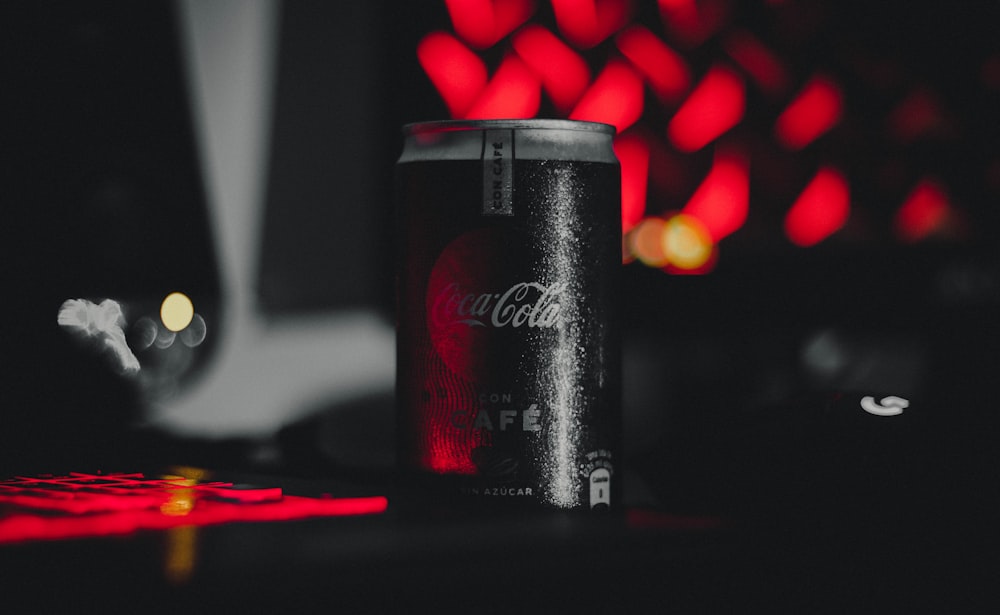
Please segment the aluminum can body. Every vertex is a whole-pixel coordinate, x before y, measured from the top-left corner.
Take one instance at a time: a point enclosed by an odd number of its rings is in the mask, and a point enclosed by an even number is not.
[[[397,379],[396,383],[397,457],[401,476],[411,494],[485,506],[601,510],[618,507],[621,496],[621,350],[617,283],[621,260],[620,170],[612,148],[613,126],[563,120],[433,121],[404,127],[405,145],[395,170]]]

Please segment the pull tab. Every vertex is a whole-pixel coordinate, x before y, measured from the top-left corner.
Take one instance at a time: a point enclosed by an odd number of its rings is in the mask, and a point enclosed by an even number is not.
[[[484,134],[483,153],[482,157],[483,165],[483,201],[482,214],[493,216],[513,216],[512,182],[514,154],[513,130],[485,130]]]

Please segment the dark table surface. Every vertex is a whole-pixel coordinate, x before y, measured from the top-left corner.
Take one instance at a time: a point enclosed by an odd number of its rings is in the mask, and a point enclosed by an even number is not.
[[[261,488],[281,488],[283,497],[389,497],[383,513],[261,522],[245,521],[154,529],[53,540],[22,540],[0,544],[0,587],[10,604],[23,604],[12,612],[505,612],[742,612],[762,607],[783,612],[925,612],[968,612],[982,608],[995,592],[995,555],[985,529],[963,509],[925,516],[916,511],[911,519],[887,518],[877,511],[731,516],[679,512],[654,504],[634,503],[614,513],[596,516],[552,511],[502,512],[447,510],[426,503],[402,505],[391,484],[380,478],[350,481],[215,472],[198,476]]]

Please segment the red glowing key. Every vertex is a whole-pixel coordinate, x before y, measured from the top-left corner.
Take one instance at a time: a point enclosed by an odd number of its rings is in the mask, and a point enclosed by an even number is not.
[[[642,113],[644,103],[642,80],[630,65],[623,60],[611,59],[581,99],[570,115],[570,119],[600,122],[614,125],[620,133],[636,122]]]
[[[924,179],[912,190],[896,213],[893,223],[896,235],[905,242],[915,242],[925,239],[941,228],[947,222],[951,209],[951,203],[944,189],[937,181],[930,179]]]
[[[716,66],[709,71],[686,100],[669,123],[667,132],[672,143],[679,149],[686,152],[692,152],[700,149],[739,123],[743,116],[745,108],[745,89],[742,79],[732,70],[723,66]]]
[[[0,543],[125,535],[144,530],[164,530],[189,526],[202,526],[236,522],[262,522],[332,516],[380,514],[387,509],[387,499],[382,496],[335,498],[325,496],[316,498],[283,494],[280,488],[240,487],[224,482],[207,482],[179,477],[149,478],[141,474],[92,474],[74,473],[67,476],[18,478],[0,481]]]
[[[646,140],[639,135],[631,133],[627,133],[618,137],[614,141],[614,150],[621,166],[621,181],[622,201],[621,205],[622,225],[623,232],[627,232],[635,226],[642,218],[645,211],[647,191],[647,184],[650,150]]]
[[[552,33],[540,26],[532,24],[524,27],[515,34],[512,40],[513,47],[522,60],[540,77],[543,87],[557,109],[563,113],[568,112],[579,99],[589,84],[591,75],[587,64],[579,55]]]
[[[590,48],[601,42],[627,24],[630,14],[630,0],[550,0],[559,30],[571,43],[580,48]]]
[[[452,117],[462,117],[476,100],[486,85],[488,76],[486,66],[481,59],[453,36],[443,32],[433,32],[424,37],[417,46],[417,55],[420,64],[443,99]]]
[[[685,46],[696,46],[701,44],[716,32],[723,24],[729,12],[729,0],[659,0],[658,5],[661,18],[666,29],[673,34],[674,38]]]
[[[711,170],[684,207],[682,213],[695,217],[703,224],[713,242],[717,242],[741,227],[745,221],[749,210],[749,164],[746,158],[738,152],[724,151],[717,153]]]
[[[802,90],[780,115],[775,126],[775,132],[779,141],[789,149],[798,150],[808,145],[835,125],[842,113],[842,96],[839,86],[829,78],[819,75],[810,80]]]
[[[670,30],[686,39],[698,35],[699,27],[698,7],[695,0],[657,0],[660,14],[665,26]]]
[[[691,80],[688,68],[682,57],[646,28],[636,25],[621,32],[616,38],[618,48],[643,76],[660,99],[666,102],[675,102],[689,89]]]
[[[491,47],[530,18],[535,9],[533,0],[444,0],[455,31],[467,42],[474,47],[481,48]]]
[[[850,207],[849,198],[849,188],[846,180],[840,172],[830,166],[819,170],[802,192],[787,213],[784,220],[784,230],[790,241],[799,247],[809,247],[819,243],[843,227],[848,220]]]
[[[515,54],[510,54],[503,61],[495,74],[472,107],[465,115],[465,119],[496,119],[531,118],[539,111],[541,95],[541,84],[537,76]]]
[[[786,68],[779,58],[753,35],[745,31],[737,31],[728,37],[725,42],[725,50],[742,69],[746,71],[761,90],[768,94],[776,96],[784,93],[788,86],[788,76]]]

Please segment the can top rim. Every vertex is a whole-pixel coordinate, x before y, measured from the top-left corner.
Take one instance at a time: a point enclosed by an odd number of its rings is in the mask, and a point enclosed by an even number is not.
[[[612,125],[586,121],[562,119],[493,119],[489,120],[443,120],[408,123],[403,126],[403,133],[408,136],[420,134],[491,129],[528,129],[551,130],[570,130],[615,135],[617,129]]]

